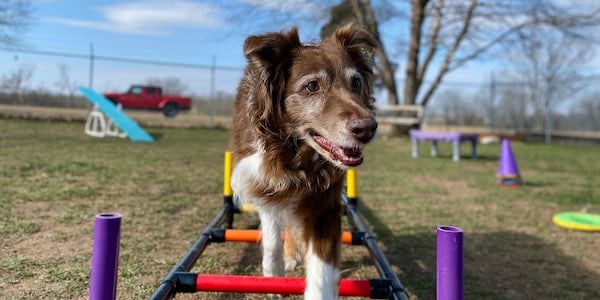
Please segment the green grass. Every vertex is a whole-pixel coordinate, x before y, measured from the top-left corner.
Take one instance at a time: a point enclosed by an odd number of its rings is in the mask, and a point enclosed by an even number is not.
[[[123,213],[118,288],[118,299],[143,299],[149,297],[162,279],[193,242],[221,205],[222,157],[228,143],[228,132],[218,130],[148,129],[157,139],[153,144],[137,144],[118,138],[97,139],[86,136],[81,123],[56,123],[0,120],[0,282],[0,299],[87,299],[94,215],[101,212],[116,211]],[[570,231],[554,226],[551,221],[553,213],[566,210],[600,212],[600,165],[597,147],[516,143],[511,144],[526,184],[519,188],[501,188],[495,182],[499,145],[479,145],[480,160],[471,160],[465,155],[460,162],[451,162],[449,145],[440,144],[440,157],[429,158],[427,147],[421,147],[421,157],[412,160],[408,139],[377,139],[366,151],[366,163],[358,170],[362,213],[379,238],[384,252],[414,299],[435,299],[435,226],[446,224],[456,225],[465,229],[465,296],[470,299],[600,299],[600,261],[597,254],[600,244],[597,234]],[[210,245],[195,267],[195,271],[215,273],[259,274],[260,247],[254,245]],[[344,277],[367,278],[377,276],[365,249],[344,247]],[[236,219],[237,227],[256,226],[256,220],[248,215]],[[230,295],[196,295],[196,299],[230,299]]]

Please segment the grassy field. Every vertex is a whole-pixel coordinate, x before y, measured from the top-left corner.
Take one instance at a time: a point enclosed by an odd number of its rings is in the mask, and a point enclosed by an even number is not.
[[[83,124],[0,120],[0,295],[1,299],[86,299],[89,280],[94,214],[115,210],[123,214],[118,291],[118,299],[144,299],[149,297],[162,279],[190,246],[221,205],[222,155],[227,146],[228,132],[215,130],[148,129],[157,139],[153,144],[137,144],[121,139],[94,139],[83,134]],[[408,141],[404,139],[378,139],[366,150],[366,162],[359,170],[359,188],[363,214],[379,238],[382,248],[413,299],[435,299],[435,227],[446,223],[464,228],[465,295],[467,299],[600,299],[600,239],[598,234],[570,231],[554,226],[550,220],[555,212],[584,210],[600,213],[600,152],[597,147],[512,143],[526,185],[519,188],[501,188],[494,183],[500,145],[481,145],[479,160],[450,161],[450,146],[440,145],[440,158],[430,158],[424,146],[419,159],[410,158]],[[195,271],[214,273],[259,274],[260,251],[258,245],[210,245],[198,262]],[[343,278],[367,278],[377,276],[367,252],[361,248],[343,247]],[[256,227],[258,221],[250,215],[236,219],[236,227]],[[231,295],[198,294],[182,299],[239,299]]]

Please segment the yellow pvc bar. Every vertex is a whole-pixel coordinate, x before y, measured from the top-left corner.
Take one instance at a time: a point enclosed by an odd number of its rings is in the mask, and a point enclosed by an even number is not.
[[[233,192],[231,187],[231,183],[232,165],[232,152],[228,151],[225,152],[224,167],[224,178],[223,195],[226,196],[232,196]]]
[[[246,203],[245,203],[240,206],[240,211],[243,213],[254,213],[258,212],[254,204]]]
[[[348,198],[356,198],[357,196],[357,178],[356,169],[352,168],[347,170],[347,194]]]

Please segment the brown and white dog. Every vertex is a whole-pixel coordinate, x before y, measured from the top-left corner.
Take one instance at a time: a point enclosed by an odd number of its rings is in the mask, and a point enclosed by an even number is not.
[[[341,234],[341,193],[344,181],[344,171],[363,162],[362,148],[374,136],[377,126],[374,117],[370,86],[372,71],[371,48],[375,46],[373,38],[366,32],[352,25],[346,25],[318,44],[301,44],[296,27],[289,31],[248,37],[243,47],[248,63],[236,96],[231,146],[234,153],[235,165],[232,177],[232,187],[238,198],[256,203],[261,221],[263,252],[262,268],[265,276],[284,276],[284,269],[293,268],[304,256],[306,276],[305,299],[337,299],[338,293]],[[281,232],[285,232],[285,243],[281,238]]]

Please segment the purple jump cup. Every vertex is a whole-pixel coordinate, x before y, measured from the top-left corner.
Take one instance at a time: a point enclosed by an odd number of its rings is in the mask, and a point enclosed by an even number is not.
[[[461,228],[452,226],[439,226],[437,229],[437,250],[436,254],[437,258],[436,291],[436,300],[463,300],[463,231]]]
[[[121,214],[117,213],[103,213],[95,216],[95,224],[93,245],[92,262],[90,278],[90,289],[89,300],[95,300],[116,299],[116,292],[120,234]]]

